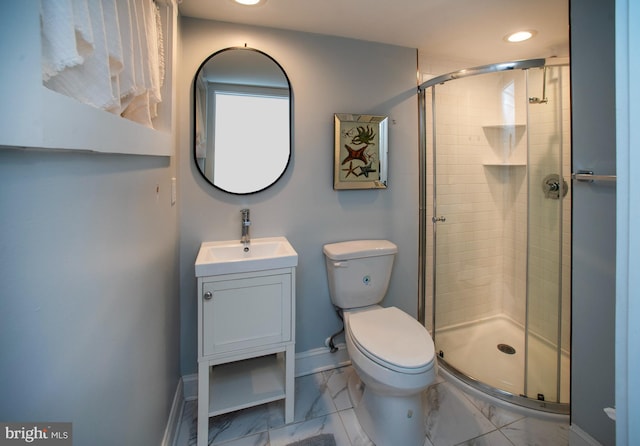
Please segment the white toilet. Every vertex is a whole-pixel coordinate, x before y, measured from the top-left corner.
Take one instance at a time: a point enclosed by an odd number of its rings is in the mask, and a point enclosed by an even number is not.
[[[387,291],[397,247],[387,240],[357,240],[324,245],[323,251],[325,255],[331,300],[335,306],[343,310],[347,349],[356,373],[349,382],[349,393],[359,422],[370,439],[378,446],[423,446],[426,436],[424,410],[422,404],[422,393],[436,378],[436,362],[434,358],[434,344],[426,328],[412,317],[395,307],[385,308],[379,306]]]

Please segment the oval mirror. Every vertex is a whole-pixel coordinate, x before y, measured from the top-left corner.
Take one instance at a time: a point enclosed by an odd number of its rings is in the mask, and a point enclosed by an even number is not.
[[[272,58],[259,50],[238,47],[225,49],[215,53],[205,60],[196,73],[194,85],[194,140],[195,144],[194,153],[195,161],[199,171],[210,184],[224,191],[235,194],[250,194],[266,189],[277,181],[284,173],[290,160],[291,148],[290,120],[291,116],[291,90],[288,78],[281,66]]]

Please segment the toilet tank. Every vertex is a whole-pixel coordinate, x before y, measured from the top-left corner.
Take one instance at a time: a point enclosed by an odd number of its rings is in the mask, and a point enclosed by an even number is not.
[[[323,250],[325,257],[330,295],[333,304],[342,309],[348,309],[369,306],[381,302],[387,292],[394,259],[397,252],[397,246],[388,240],[357,240],[328,244],[324,245]]]

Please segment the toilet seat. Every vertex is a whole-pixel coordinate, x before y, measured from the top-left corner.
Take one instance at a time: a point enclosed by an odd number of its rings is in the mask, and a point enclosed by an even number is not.
[[[395,307],[377,308],[349,314],[349,322],[347,326],[350,335],[356,347],[367,357],[380,365],[401,373],[414,374],[422,373],[433,368],[435,351],[433,342],[426,328],[406,313]]]

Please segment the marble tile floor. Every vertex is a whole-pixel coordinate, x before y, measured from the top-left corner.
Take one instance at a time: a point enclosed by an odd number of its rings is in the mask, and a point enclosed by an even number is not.
[[[358,423],[346,389],[347,378],[353,370],[350,366],[295,378],[295,412],[294,423],[285,426],[283,402],[279,401],[210,418],[209,423],[209,445],[240,446],[283,446],[321,434],[332,433],[337,446],[365,446],[372,445]],[[427,437],[423,446],[471,445],[476,446],[523,446],[528,445],[565,446],[569,444],[569,424],[552,417],[533,418],[473,398],[465,394],[450,383],[439,378],[425,393],[428,406],[426,417]],[[184,404],[182,417],[174,446],[196,446],[196,432],[197,401],[188,401]]]

